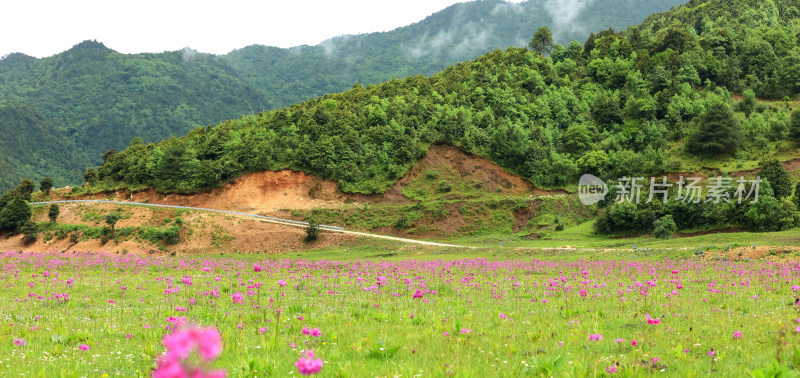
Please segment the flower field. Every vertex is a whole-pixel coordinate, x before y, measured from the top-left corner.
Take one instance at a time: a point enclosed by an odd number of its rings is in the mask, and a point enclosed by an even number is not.
[[[199,376],[251,376],[317,374],[321,376],[558,376],[647,375],[660,372],[672,376],[769,374],[778,370],[795,374],[800,363],[799,265],[795,263],[670,260],[551,261],[530,258],[508,261],[477,259],[441,260],[378,260],[318,261],[207,257],[192,258],[107,255],[98,253],[36,254],[7,252],[1,255],[3,289],[0,309],[0,376],[180,376],[180,372],[193,371]]]

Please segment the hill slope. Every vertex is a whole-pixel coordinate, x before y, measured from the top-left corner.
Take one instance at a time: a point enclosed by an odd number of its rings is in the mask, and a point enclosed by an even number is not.
[[[15,163],[1,166],[4,177],[37,179],[52,175],[58,184],[77,184],[86,161],[100,163],[100,155],[108,149],[122,149],[135,137],[142,137],[145,143],[183,134],[197,125],[213,124],[244,114],[278,108],[323,94],[346,90],[356,82],[376,83],[396,77],[420,74],[428,75],[456,62],[466,60],[493,49],[525,45],[535,29],[544,24],[553,25],[558,40],[568,42],[573,36],[583,40],[589,31],[610,27],[621,28],[640,21],[653,11],[663,10],[686,0],[616,0],[576,1],[568,8],[548,10],[555,2],[532,0],[518,5],[493,0],[456,4],[415,24],[388,32],[334,38],[319,45],[283,49],[261,46],[250,46],[219,57],[188,50],[155,54],[121,55],[96,42],[86,41],[60,54],[42,60],[16,53],[0,59],[0,99],[23,104],[45,118],[58,132],[50,135],[71,141],[62,144],[77,158],[48,160],[43,164],[24,155],[2,158]],[[35,150],[37,145],[21,145],[20,149]],[[0,191],[13,186],[2,181]],[[0,119],[0,124],[13,121]]]
[[[792,1],[696,0],[669,12],[653,15],[642,25],[617,34],[609,30],[590,35],[585,43],[556,46],[549,58],[520,47],[492,52],[474,60],[453,65],[429,77],[409,77],[316,98],[291,107],[232,120],[213,128],[198,128],[183,137],[127,149],[112,157],[100,169],[101,180],[93,190],[152,186],[163,192],[189,193],[211,188],[246,172],[287,169],[299,170],[337,181],[343,191],[369,194],[387,191],[432,145],[449,144],[485,157],[543,187],[574,185],[581,173],[591,173],[609,180],[625,176],[641,176],[713,166],[730,173],[767,156],[798,157],[790,136],[800,134],[800,113],[791,116],[792,102],[758,102],[754,96],[796,96],[800,90],[790,78],[800,69],[800,51],[796,48],[800,14]],[[797,209],[774,198],[761,208],[700,209],[702,223],[721,224],[734,218],[743,223],[745,214],[769,214],[780,220],[752,219],[751,227],[785,228],[797,223]],[[666,215],[663,209],[649,209],[636,227],[650,228],[652,215]],[[745,102],[732,97],[730,90],[745,92]],[[695,225],[701,221],[689,219],[681,227]]]
[[[608,28],[622,29],[639,22],[652,13],[667,10],[687,0],[607,0],[558,2],[547,0],[531,0],[520,3],[509,3],[498,0],[488,0],[455,4],[416,23],[387,32],[335,37],[316,46],[302,46],[286,49],[255,45],[233,51],[222,57],[252,85],[264,92],[271,107],[282,107],[324,94],[345,91],[355,83],[370,84],[419,74],[430,75],[454,63],[467,60],[496,49],[504,49],[510,46],[523,47],[527,45],[533,33],[539,26],[548,25],[553,29],[555,41],[566,45],[573,39],[584,40],[590,32]]]

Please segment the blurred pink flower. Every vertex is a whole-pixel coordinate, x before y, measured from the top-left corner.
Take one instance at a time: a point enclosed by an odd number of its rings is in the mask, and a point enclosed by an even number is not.
[[[307,349],[300,357],[295,363],[295,365],[298,369],[298,372],[302,375],[309,375],[319,373],[323,365],[322,359],[318,358],[314,359],[315,355],[313,351]]]
[[[24,346],[27,344],[25,340],[21,338],[14,338],[13,341],[14,345],[19,346]]]
[[[91,349],[91,346],[90,346],[86,344],[80,344],[79,349],[83,351],[87,351]]]
[[[655,318],[657,319],[651,318],[649,314],[646,314],[647,322],[648,324],[653,325],[657,325],[661,323],[660,318]]]

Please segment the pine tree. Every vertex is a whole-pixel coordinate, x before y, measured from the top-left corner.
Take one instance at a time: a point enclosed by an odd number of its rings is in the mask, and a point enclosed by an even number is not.
[[[784,168],[780,161],[776,159],[769,159],[761,163],[759,176],[767,180],[772,188],[774,193],[774,197],[779,199],[791,195],[792,190],[791,183],[791,179],[788,173]]]
[[[543,55],[549,55],[553,48],[553,39],[551,30],[546,26],[542,26],[535,32],[529,44],[530,49],[534,51],[538,52]]]
[[[718,103],[711,106],[704,115],[700,118],[698,128],[690,138],[687,144],[689,151],[696,155],[700,155],[711,156],[725,154],[734,154],[740,145],[742,140],[742,135],[741,128],[732,111],[728,105],[724,103]]]

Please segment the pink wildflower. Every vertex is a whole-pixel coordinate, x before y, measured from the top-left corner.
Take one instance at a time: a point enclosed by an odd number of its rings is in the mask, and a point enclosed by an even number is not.
[[[742,337],[742,335],[741,331],[735,331],[733,334],[733,338],[736,339],[741,339]]]
[[[322,359],[318,358],[314,359],[315,355],[313,351],[307,350],[304,354],[305,356],[301,355],[299,359],[295,362],[295,366],[298,368],[298,372],[302,375],[310,375],[314,374],[319,373],[323,365]]]
[[[603,338],[602,334],[590,334],[589,339],[591,341],[601,341]]]
[[[14,345],[19,346],[24,346],[27,344],[25,340],[21,338],[14,338],[13,341]]]
[[[243,295],[239,292],[234,292],[236,293],[232,294],[233,303],[236,304],[243,303]]]
[[[188,377],[189,374],[180,363],[179,359],[169,356],[165,356],[158,359],[156,369],[152,373],[152,378],[161,378],[184,377]]]
[[[606,368],[606,372],[610,374],[613,373],[617,373],[618,371],[616,365],[611,365]]]
[[[79,349],[83,351],[87,351],[91,349],[91,346],[90,346],[86,344],[81,344],[79,347]]]
[[[631,339],[631,344],[632,346],[636,346],[638,343],[638,341],[634,339],[632,341]]]

